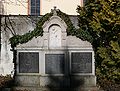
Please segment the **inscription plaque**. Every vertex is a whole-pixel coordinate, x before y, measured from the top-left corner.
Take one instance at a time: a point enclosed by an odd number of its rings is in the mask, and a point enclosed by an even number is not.
[[[45,57],[45,73],[48,74],[63,74],[64,72],[64,54],[46,54]]]
[[[22,73],[38,73],[39,71],[39,53],[37,52],[19,52],[19,72]]]
[[[92,52],[78,52],[80,53],[76,52],[75,53],[71,53],[71,72],[74,73],[92,73]]]

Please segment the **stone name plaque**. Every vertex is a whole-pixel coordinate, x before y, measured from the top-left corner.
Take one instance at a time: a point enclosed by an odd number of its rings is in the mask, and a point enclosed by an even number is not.
[[[74,73],[92,73],[92,52],[73,52],[75,53],[71,53],[71,72]]]
[[[19,52],[19,72],[22,73],[38,73],[39,71],[39,53],[37,52]]]
[[[65,57],[64,59],[64,54],[46,54],[45,57],[45,73],[48,74],[63,74],[64,72],[64,63]]]

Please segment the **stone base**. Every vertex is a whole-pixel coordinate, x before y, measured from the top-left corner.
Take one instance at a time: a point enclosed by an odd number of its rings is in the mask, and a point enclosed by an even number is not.
[[[15,87],[11,90],[13,91],[17,91],[15,90],[20,91],[18,90],[23,91],[21,90],[25,91],[23,90],[28,91],[101,91],[96,87],[88,87],[84,88],[86,87],[76,88],[56,88],[42,87]]]
[[[22,90],[24,91],[26,88],[26,91],[98,91],[98,88],[96,86],[96,76],[91,76],[93,75],[89,76],[47,76],[31,75],[27,75],[21,76],[23,75],[19,76],[21,75],[17,76],[16,76],[15,80],[16,82],[15,87],[12,89],[15,89],[19,91],[19,90],[22,91]]]
[[[37,76],[33,75],[26,75],[22,76],[22,75],[20,76],[16,76],[15,81],[16,86],[25,87],[25,86],[28,87],[32,87],[30,86],[35,87],[48,87],[59,88],[63,87],[61,88],[70,88],[68,87],[74,88],[89,87],[95,87],[96,85],[96,76],[41,76],[37,75],[39,76],[35,75]]]

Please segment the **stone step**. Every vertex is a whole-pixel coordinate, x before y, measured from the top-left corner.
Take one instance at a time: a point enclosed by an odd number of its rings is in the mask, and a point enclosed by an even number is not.
[[[86,87],[78,88],[56,88],[42,87],[15,87],[11,89],[14,91],[102,91],[104,90],[100,90],[96,87],[88,87],[84,88]]]

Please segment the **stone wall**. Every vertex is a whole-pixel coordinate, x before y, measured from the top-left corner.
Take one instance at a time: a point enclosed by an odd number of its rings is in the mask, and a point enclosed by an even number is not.
[[[29,18],[27,17],[29,16],[0,16],[2,17],[1,26],[1,49],[0,56],[1,54],[0,59],[0,74],[5,75],[9,75],[9,74],[13,75],[14,74],[14,70],[13,57],[13,52],[11,51],[12,49],[9,41],[9,37],[10,39],[13,35],[18,34],[20,35],[33,30],[35,26],[35,17],[33,20]],[[11,24],[12,22],[12,26]]]

